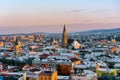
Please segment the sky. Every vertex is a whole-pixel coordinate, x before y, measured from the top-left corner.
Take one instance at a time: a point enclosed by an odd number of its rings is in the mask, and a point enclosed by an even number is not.
[[[0,34],[22,33],[31,32],[62,32],[63,28],[63,25],[66,24],[66,27],[68,32],[83,31],[97,29],[104,29],[119,28],[120,26],[120,0],[0,0]]]

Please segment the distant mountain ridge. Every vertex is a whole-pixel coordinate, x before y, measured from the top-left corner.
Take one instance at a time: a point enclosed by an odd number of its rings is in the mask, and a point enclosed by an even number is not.
[[[95,30],[91,30],[80,32],[74,32],[77,33],[113,33],[120,32],[120,28],[117,28],[113,29],[103,29]]]
[[[75,34],[81,34],[79,33],[85,34],[92,33],[90,34],[103,33],[115,33],[120,32],[120,28],[115,28],[113,29],[102,29],[92,30],[84,31],[72,32],[68,32],[68,34],[72,34],[70,33]],[[24,35],[37,34],[37,35],[44,34],[49,34],[47,35],[56,34],[63,34],[61,33],[57,33],[43,32],[34,32],[30,33],[23,33],[9,34],[4,34],[0,35],[0,36],[5,35]]]

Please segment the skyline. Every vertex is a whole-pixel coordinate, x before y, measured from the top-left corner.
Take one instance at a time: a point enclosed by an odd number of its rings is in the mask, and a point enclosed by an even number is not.
[[[57,1],[53,0],[40,0],[42,1],[36,0],[28,0],[30,1],[24,0],[1,0],[0,3],[0,33],[3,34],[16,33],[35,32],[62,32],[63,26],[65,24],[66,24],[67,30],[68,32],[83,31],[97,29],[104,29],[119,28],[120,24],[120,11],[119,9],[120,5],[120,1],[116,0],[93,0],[73,0],[61,0]]]

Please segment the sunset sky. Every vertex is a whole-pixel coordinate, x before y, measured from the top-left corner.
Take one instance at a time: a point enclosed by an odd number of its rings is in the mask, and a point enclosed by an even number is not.
[[[120,28],[120,0],[0,0],[0,34],[18,33],[33,32],[62,32],[63,28],[63,25],[66,24],[67,31],[69,32],[82,31],[96,29],[103,29]]]

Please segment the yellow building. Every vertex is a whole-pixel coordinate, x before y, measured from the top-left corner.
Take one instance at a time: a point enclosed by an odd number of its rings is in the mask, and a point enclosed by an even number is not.
[[[104,76],[109,76],[107,77],[111,76],[115,76],[113,77],[117,76],[117,70],[115,69],[104,68],[100,68],[100,66],[97,62],[96,69],[97,76],[101,76],[99,77]]]
[[[20,49],[20,42],[18,42],[18,44],[16,46],[16,51],[19,51]]]
[[[20,48],[21,44],[16,38],[15,47],[15,55],[19,55],[20,51]]]
[[[43,71],[43,73],[42,71],[38,77],[38,80],[57,80],[58,75],[57,72],[58,71]]]

